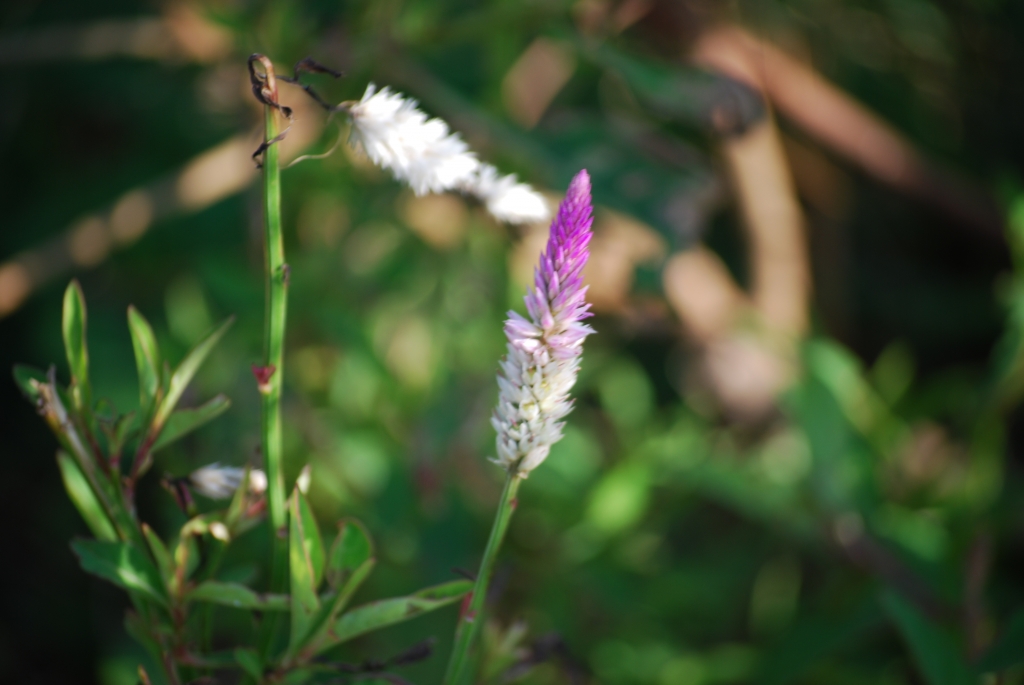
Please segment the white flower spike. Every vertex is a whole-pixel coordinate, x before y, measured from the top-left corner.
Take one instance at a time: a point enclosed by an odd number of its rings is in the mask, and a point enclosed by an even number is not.
[[[478,198],[496,219],[510,223],[546,221],[551,215],[546,199],[529,186],[519,182],[514,175],[501,176],[493,165],[481,163],[458,134],[450,131],[448,124],[439,118],[429,118],[419,109],[416,101],[385,88],[378,90],[371,82],[360,101],[349,104],[344,108],[350,115],[352,124],[351,141],[365,152],[371,161],[392,173],[395,178],[408,184],[417,196],[448,191],[460,191]]]
[[[542,222],[550,219],[551,213],[547,200],[527,184],[520,183],[514,174],[501,176],[494,166],[487,164],[481,164],[472,181],[464,187],[465,192],[478,197],[494,217],[501,221],[514,224]]]
[[[375,84],[370,83],[361,101],[350,106],[348,110],[352,119],[352,138],[375,164],[391,171],[397,179],[407,182],[417,196],[455,189],[470,181],[480,164],[458,133],[451,133],[447,124],[439,118],[428,119],[418,108],[415,100],[405,98],[385,87],[377,92]]]

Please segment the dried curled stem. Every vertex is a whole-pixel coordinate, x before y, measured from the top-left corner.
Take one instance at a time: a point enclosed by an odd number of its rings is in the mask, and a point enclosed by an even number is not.
[[[261,143],[251,157],[256,161],[257,168],[262,168],[262,163],[259,159],[268,148],[284,139],[290,129],[293,118],[293,112],[291,108],[280,104],[277,84],[278,80],[271,60],[264,55],[255,52],[249,58],[247,63],[253,94],[260,103],[280,112],[288,119],[289,125],[280,133],[272,138]],[[255,68],[257,63],[261,64],[263,69],[262,73]]]

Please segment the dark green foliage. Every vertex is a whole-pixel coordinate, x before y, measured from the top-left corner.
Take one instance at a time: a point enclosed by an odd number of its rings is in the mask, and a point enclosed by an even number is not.
[[[978,661],[977,670],[982,673],[1000,672],[1020,664],[1024,661],[1024,611],[1017,611],[1008,621],[990,650]]]
[[[286,654],[317,653],[332,667],[382,663],[427,636],[439,637],[433,658],[393,669],[419,685],[440,682],[463,580],[441,598],[413,592],[477,565],[499,489],[489,418],[506,309],[521,307],[524,231],[498,226],[467,201],[447,215],[343,152],[283,170],[283,221],[291,282],[284,396],[286,484],[311,462],[313,482],[289,528],[300,583],[269,595],[269,529],[245,487],[228,503],[198,498],[183,512],[170,492],[196,468],[213,462],[259,466],[258,395],[249,368],[260,360],[264,309],[256,186],[205,206],[180,204],[180,172],[198,156],[260,124],[248,99],[243,61],[255,49],[273,56],[282,73],[306,54],[345,71],[345,77],[304,76],[331,103],[360,97],[368,80],[404,91],[463,133],[482,158],[556,195],[580,166],[593,172],[597,205],[641,219],[665,242],[664,251],[623,271],[635,279],[628,300],[599,308],[565,439],[525,485],[499,566],[481,652],[481,682],[560,685],[579,672],[604,685],[817,684],[1024,683],[1021,420],[1024,391],[1024,181],[1023,12],[1011,1],[656,2],[658,13],[630,25],[626,2],[210,2],[194,6],[228,37],[224,53],[153,59],[161,43],[124,39],[110,55],[73,52],[90,41],[26,42],[39,29],[87,27],[96,41],[115,21],[159,20],[161,3],[53,1],[12,9],[0,29],[6,105],[0,123],[6,215],[0,262],[31,252],[45,267],[21,308],[0,321],[2,362],[55,368],[54,376],[20,365],[4,388],[3,515],[12,525],[2,578],[0,681],[135,685],[138,662],[159,684],[167,604],[187,607],[198,665],[185,678],[262,678]],[[752,281],[741,209],[723,166],[722,145],[769,114],[779,123],[808,226],[814,285],[811,334],[794,360],[795,380],[774,413],[762,423],[742,426],[717,409],[700,384],[699,353],[663,296],[662,268],[672,250],[704,242],[744,287]],[[905,196],[836,153],[758,94],[681,61],[704,20],[736,22],[783,48],[896,128],[924,154],[968,177],[1006,211],[1009,249],[928,202]],[[564,45],[576,66],[536,127],[517,124],[508,105],[508,72],[538,36]],[[77,262],[49,241],[111,211],[131,191],[150,193],[152,220],[134,243],[114,241],[99,262]],[[80,440],[46,435],[35,414],[56,400]],[[83,580],[65,541],[89,533],[98,541],[74,543],[85,569],[131,593],[134,602]],[[268,658],[249,646],[270,616],[279,616],[280,632]],[[324,151],[348,132],[330,126],[307,151]],[[138,527],[118,496],[124,479],[132,480]],[[711,116],[724,100],[738,125],[723,131]],[[320,116],[299,109],[292,144]],[[334,675],[297,669],[291,677],[324,683]],[[235,326],[203,341],[216,322],[235,315]],[[449,238],[425,232],[432,210]],[[634,236],[610,250],[624,255],[643,242]],[[305,94],[283,85],[286,102],[299,106]],[[589,15],[605,4],[614,12],[598,22]],[[83,463],[97,449],[112,463]]]
[[[920,670],[929,685],[967,685],[976,681],[962,657],[957,643],[926,618],[903,598],[890,591],[884,594],[881,599],[885,611],[896,626],[912,652]]]
[[[124,542],[77,540],[72,543],[72,548],[78,556],[83,569],[129,591],[135,591],[162,604],[166,604],[167,598],[159,573],[143,552]]]

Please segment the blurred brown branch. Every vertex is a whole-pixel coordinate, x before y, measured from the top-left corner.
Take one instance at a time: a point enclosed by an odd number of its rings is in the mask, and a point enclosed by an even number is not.
[[[209,63],[223,59],[233,52],[233,37],[229,32],[206,19],[195,8],[184,2],[169,2],[161,16],[104,20],[82,25],[53,26],[0,36],[0,65],[8,65],[63,61],[71,59],[95,60],[123,57]]]
[[[133,244],[156,222],[174,216],[193,214],[243,190],[256,178],[256,172],[250,156],[260,141],[255,134],[236,136],[194,157],[176,173],[146,185],[141,185],[126,192],[109,208],[88,214],[41,245],[29,249],[0,264],[0,319],[15,311],[33,291],[51,280],[63,277],[74,270],[92,268],[103,262],[114,250]],[[297,96],[292,98],[299,124],[282,144],[282,157],[286,160],[294,159],[319,138],[323,130],[326,114],[294,86],[285,86],[293,89]]]
[[[767,42],[736,26],[724,25],[704,31],[692,47],[692,58],[696,63],[758,88],[777,111],[822,145],[875,178],[938,210],[960,224],[991,238],[1002,239],[1002,217],[993,200],[955,173],[941,168],[917,149],[904,135],[813,70]]]

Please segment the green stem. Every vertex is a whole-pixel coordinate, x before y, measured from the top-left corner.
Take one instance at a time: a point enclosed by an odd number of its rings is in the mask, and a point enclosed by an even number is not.
[[[203,652],[209,652],[212,647],[212,625],[213,603],[206,602],[200,610],[200,644]],[[224,558],[228,545],[224,542],[213,540],[214,549],[208,558],[207,565],[203,572],[201,580],[214,580]],[[242,485],[247,487],[247,481]]]
[[[285,493],[282,466],[282,434],[281,403],[287,303],[288,268],[285,262],[281,220],[281,192],[279,147],[275,142],[265,149],[263,161],[266,289],[265,336],[265,353],[264,366],[270,378],[261,379],[262,409],[262,447],[268,480],[267,497],[272,550],[271,592],[285,591],[287,563],[287,539],[278,534],[286,527]],[[269,143],[279,136],[279,112],[273,105],[265,105],[265,141]],[[277,90],[272,65],[268,59],[262,57],[261,61],[266,71],[264,97],[271,102],[277,103]],[[261,641],[262,651],[267,654],[272,645],[277,625],[277,614],[271,614],[266,621]]]
[[[516,494],[523,478],[511,472],[507,478],[495,517],[491,533],[481,563],[469,603],[460,616],[456,631],[453,649],[444,681],[444,685],[462,685],[466,679],[471,661],[470,653],[483,621],[483,613],[489,584],[494,571],[497,556],[516,505]]]

